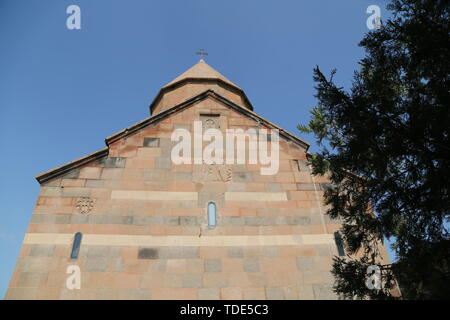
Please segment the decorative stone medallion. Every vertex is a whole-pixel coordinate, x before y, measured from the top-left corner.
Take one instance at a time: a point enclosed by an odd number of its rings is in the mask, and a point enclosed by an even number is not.
[[[202,122],[203,131],[211,128],[217,129],[220,129],[220,119],[219,115],[201,115],[200,118]]]
[[[90,213],[93,208],[95,202],[96,201],[92,199],[85,197],[87,198],[81,198],[76,202],[75,206],[78,212],[82,214],[85,214]]]

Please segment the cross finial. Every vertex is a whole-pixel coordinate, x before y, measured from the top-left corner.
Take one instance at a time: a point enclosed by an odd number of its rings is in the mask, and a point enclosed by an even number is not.
[[[200,50],[194,53],[198,55],[202,58],[200,59],[203,60],[203,57],[208,55],[208,53],[203,49],[198,49]]]

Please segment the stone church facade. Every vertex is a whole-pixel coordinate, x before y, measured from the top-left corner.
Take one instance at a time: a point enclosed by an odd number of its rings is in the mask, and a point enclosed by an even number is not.
[[[334,280],[330,272],[333,256],[344,254],[334,234],[341,226],[326,216],[322,202],[323,190],[327,183],[327,178],[312,176],[306,162],[308,144],[253,112],[253,108],[244,91],[201,60],[200,62],[160,90],[150,107],[152,116],[107,138],[104,149],[37,176],[40,191],[5,299],[337,299],[331,288]],[[173,131],[180,127],[192,132],[194,121],[201,121],[207,127],[213,127],[223,131],[228,128],[268,128],[280,130],[279,171],[276,175],[261,175],[259,164],[174,164],[171,157]],[[69,288],[68,283],[70,265],[79,267],[79,288]],[[215,224],[210,226],[208,210],[214,210]]]

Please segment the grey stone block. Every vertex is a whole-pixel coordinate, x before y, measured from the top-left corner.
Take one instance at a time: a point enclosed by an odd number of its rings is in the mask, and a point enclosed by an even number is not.
[[[173,124],[174,129],[185,129],[189,131],[191,130],[191,125],[189,124]]]
[[[179,218],[179,224],[183,226],[192,226],[199,225],[198,220],[197,222],[197,217],[182,216],[180,217]]]
[[[325,191],[329,189],[335,189],[338,187],[335,184],[331,183],[320,183],[319,186],[320,186],[320,190]]]
[[[108,222],[105,215],[99,215],[93,214],[95,215],[89,215],[89,223],[92,224],[107,224]]]
[[[167,260],[152,260],[150,266],[149,264],[148,272],[153,278],[153,275],[151,274],[157,273],[164,273],[166,272],[167,264]]]
[[[184,274],[183,277],[182,283],[184,288],[201,288],[202,286],[202,275],[200,274]]]
[[[155,168],[160,169],[170,169],[172,164],[172,160],[170,158],[166,157],[157,157],[155,161]]]
[[[160,140],[159,138],[149,137],[144,137],[143,147],[159,147],[160,145]]]
[[[169,217],[159,216],[150,216],[146,222],[150,225],[166,225],[166,218],[168,218]]]
[[[244,183],[228,183],[228,191],[233,192],[241,192],[241,191],[245,192],[246,190],[246,184]]]
[[[122,219],[121,224],[127,225],[131,225],[133,222],[133,216],[122,216],[121,219],[121,221]]]
[[[314,270],[308,270],[303,272],[303,277],[305,284],[332,284],[336,281],[331,271],[322,271],[317,268],[312,269]],[[309,281],[309,279],[314,279],[314,281]],[[330,265],[330,270],[331,268],[331,263]]]
[[[247,274],[247,278],[251,286],[256,287],[262,287],[267,285],[267,273],[257,272],[251,272]]]
[[[287,286],[283,287],[284,299],[289,300],[297,300],[298,298],[298,291],[297,293],[298,287],[295,285],[290,285],[292,286]]]
[[[159,254],[158,249],[152,248],[140,248],[138,252],[138,259],[158,259]]]
[[[175,142],[173,145],[170,145],[161,147],[161,155],[162,157],[166,157],[170,158],[171,157],[171,153],[173,146],[174,144],[175,146]]]
[[[95,299],[98,300],[117,300],[118,298],[118,289],[106,288],[97,288],[95,292]],[[77,290],[73,290],[71,291],[75,291]]]
[[[147,300],[151,298],[151,290],[149,289],[137,288],[133,288],[131,289],[127,289],[127,293],[125,297],[126,299],[135,300]]]
[[[62,195],[62,192],[63,188],[61,187],[41,187],[40,191],[40,195],[43,196],[54,197],[58,197]]]
[[[297,266],[298,270],[303,271],[307,271],[314,270],[314,261],[312,257],[297,257],[296,263],[297,261]]]
[[[101,222],[101,223],[106,224],[123,224],[124,218],[126,218],[122,216],[110,215],[104,215],[103,214],[104,218]]]
[[[80,170],[78,169],[73,169],[68,172],[68,173],[65,174],[60,178],[65,179],[77,179],[79,176]]]
[[[251,172],[233,172],[233,177],[232,177],[234,182],[249,182],[253,181],[253,177]]]
[[[201,207],[206,207],[207,204],[212,201],[216,203],[216,204],[219,208],[224,206],[225,201],[225,197],[224,192],[199,192],[198,195],[198,206]]]
[[[283,191],[282,185],[280,183],[268,182],[270,183],[266,183],[266,190],[269,192],[279,192]]]
[[[88,179],[87,178],[85,185],[87,187],[96,188],[100,188],[104,186],[104,180]]]
[[[230,247],[228,250],[228,257],[233,258],[242,258],[244,257],[243,248],[241,247]]]
[[[309,172],[310,170],[309,166],[308,165],[307,160],[296,160],[299,172],[300,171],[304,171]]]
[[[29,256],[44,257],[48,257],[52,256],[55,248],[55,245],[36,244],[32,244],[31,247],[30,251]]]
[[[159,258],[164,259],[183,259],[198,258],[198,247],[161,247],[163,248],[159,248]]]
[[[152,183],[155,181],[167,181],[167,179],[169,175],[169,170],[165,169],[144,169],[144,175],[143,173],[144,180],[148,180],[152,182]]]
[[[266,287],[266,296],[268,300],[283,300],[284,298],[284,292],[282,287]]]
[[[147,225],[150,223],[148,223],[149,217],[143,216],[134,216],[132,220],[132,224],[135,225],[139,225],[144,226],[142,225]]]
[[[266,226],[275,225],[276,217],[256,217],[259,219],[256,219],[252,222],[256,222],[258,226]],[[249,216],[248,218],[250,218]],[[247,219],[246,220],[247,222]]]
[[[175,216],[166,216],[168,217],[163,217],[164,223],[166,225],[178,225],[180,224],[180,220],[179,217]]]
[[[317,250],[320,256],[331,256],[332,254],[329,245],[326,244],[316,245],[316,250]]]
[[[287,200],[292,200],[291,192],[293,191],[286,191]]]
[[[269,247],[263,247],[262,250],[262,256],[267,257],[277,257],[278,255],[278,247],[276,246],[271,246]]]
[[[340,218],[336,218],[334,219],[329,216],[325,214],[324,217],[325,223],[328,224],[342,224],[342,220]]]
[[[219,300],[220,298],[220,289],[216,288],[200,288],[198,291],[198,296],[199,300]]]
[[[112,272],[123,272],[124,270],[124,260],[120,258],[112,261],[111,266],[112,264]]]
[[[87,224],[89,220],[89,215],[83,214],[72,214],[70,218],[70,223],[73,224]]]
[[[111,247],[107,246],[89,246],[87,256],[88,258],[105,257],[110,257],[111,255]]]
[[[245,225],[245,218],[239,217],[222,217],[222,224],[224,225],[241,226]]]
[[[61,196],[63,197],[76,198],[80,198],[89,197],[90,195],[90,189],[78,187],[64,187],[66,188],[61,188],[62,192]]]
[[[222,268],[220,259],[205,259],[204,264],[204,271],[207,272],[221,272]]]
[[[244,259],[243,267],[245,272],[259,272],[260,268],[259,264],[259,260],[256,258],[250,258],[248,259]]]
[[[172,172],[172,178],[177,181],[191,181],[193,180],[192,173],[193,172]]]
[[[54,222],[57,224],[69,224],[71,220],[71,216],[73,215],[65,214],[58,214],[54,216]]]
[[[172,142],[170,138],[158,138],[159,140],[159,146],[163,148],[171,148],[174,144],[175,146],[176,142]]]
[[[320,187],[317,183],[316,187],[313,183],[297,183],[297,190],[301,190],[303,191],[310,190],[308,191],[320,190]]]
[[[105,257],[88,257],[85,267],[86,267],[86,271],[91,272],[102,272],[106,271],[108,267],[110,262],[109,258]]]
[[[17,269],[22,272],[41,272],[44,270],[48,270],[53,267],[51,264],[52,263],[51,258],[47,257],[33,256],[27,256],[29,257],[19,258],[17,265]],[[56,262],[58,260],[52,260]]]
[[[338,298],[335,293],[334,293],[331,285],[327,284],[314,284],[312,285],[314,294],[316,300],[335,300]]]
[[[311,285],[299,285],[298,288],[298,298],[301,300],[314,300],[314,293],[313,289]]]
[[[89,246],[80,246],[79,252],[78,254],[78,258],[86,258],[88,254]],[[70,252],[69,253],[70,255]]]
[[[245,247],[244,252],[244,257],[247,258],[272,257],[276,257],[278,254],[278,248],[276,247],[269,247],[261,246],[259,247]]]
[[[49,215],[45,214],[32,214],[30,221],[32,223],[41,223],[52,222],[47,216]]]
[[[310,217],[300,216],[285,216],[286,222],[286,224],[291,225],[309,225],[311,224],[311,220]]]
[[[322,218],[325,218],[325,216],[323,216],[319,213],[315,214],[311,214],[310,218],[310,222],[311,224],[322,225],[323,223]]]
[[[98,160],[99,164],[106,168],[123,168],[125,167],[126,159],[127,158],[117,157],[105,157]]]
[[[184,275],[180,274],[170,274],[170,273],[164,275],[164,285],[165,287],[174,288],[179,288],[183,287],[183,281]]]
[[[38,288],[16,288],[10,287],[7,292],[5,299],[12,300],[31,300],[36,299],[36,297],[38,292]]]

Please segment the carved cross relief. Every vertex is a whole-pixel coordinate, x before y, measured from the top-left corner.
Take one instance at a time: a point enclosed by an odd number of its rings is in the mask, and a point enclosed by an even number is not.
[[[230,165],[222,164],[206,164],[203,160],[203,164],[199,165],[194,165],[193,180],[197,182],[227,182],[232,180],[232,169]],[[220,122],[220,114],[200,114],[200,119],[202,122],[203,132],[211,128],[217,129],[221,129]]]

